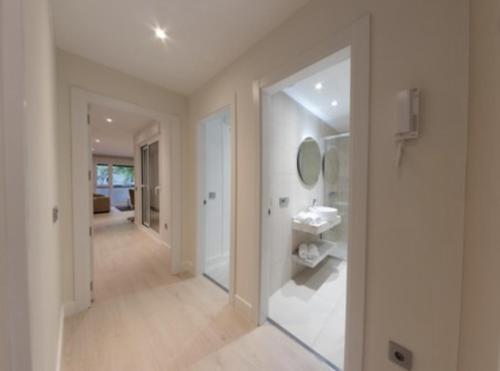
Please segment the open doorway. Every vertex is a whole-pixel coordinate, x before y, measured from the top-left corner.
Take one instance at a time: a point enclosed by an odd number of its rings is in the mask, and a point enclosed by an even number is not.
[[[160,176],[160,149],[163,144],[160,139],[159,122],[145,115],[114,109],[104,105],[90,104],[89,111],[92,160],[94,174],[93,178],[93,296],[94,300],[103,300],[124,292],[127,288],[122,285],[132,278],[137,271],[137,267],[146,265],[154,256],[158,266],[153,269],[166,271],[170,270],[167,248],[163,244],[151,242],[152,237],[160,242],[160,220],[165,218],[160,207],[160,191],[166,177]],[[135,277],[136,285],[140,285],[140,279]],[[128,241],[126,245],[115,242]],[[136,208],[137,203],[142,207]]]
[[[230,110],[226,108],[202,120],[200,124],[199,141],[200,147],[200,195],[201,201],[200,222],[200,263],[202,273],[208,278],[226,291],[229,291],[230,278],[231,210],[231,143]]]
[[[347,249],[349,174],[350,61],[350,49],[346,48],[312,67],[300,76],[270,89],[267,108],[267,124],[264,129],[264,146],[269,149],[267,157],[268,162],[266,178],[269,184],[268,197],[278,201],[278,207],[270,212],[266,220],[267,228],[275,231],[270,245],[271,257],[268,306],[268,319],[320,356],[335,369],[343,369],[344,356],[348,258]]]
[[[317,46],[308,66],[303,60],[300,64],[285,66],[259,81],[262,116],[261,284],[260,323],[269,322],[283,331],[335,370],[357,370],[362,368],[365,289],[366,234],[368,166],[369,70],[369,18],[363,18],[329,41]]]
[[[181,271],[180,220],[181,186],[180,145],[180,130],[179,119],[175,116],[161,113],[72,87],[71,97],[72,131],[73,225],[75,300],[68,312],[76,313],[90,307],[98,279],[96,265],[106,266],[98,271],[106,273],[101,275],[101,282],[112,281],[118,285],[106,284],[104,291],[118,293],[143,284],[147,285],[152,283],[145,279],[152,271],[156,274],[175,274]],[[145,190],[142,181],[141,147],[147,144],[151,149],[150,168],[159,169]],[[144,192],[149,192],[149,223],[143,223],[142,200]],[[103,249],[96,251],[96,246],[103,241],[114,250],[118,259],[107,261],[110,255]],[[127,265],[137,274],[133,275],[122,272],[121,276],[115,273]],[[135,249],[136,258],[124,251],[131,246],[141,247],[145,249]],[[147,267],[150,271],[141,273],[132,267],[135,263],[136,268]],[[159,266],[154,268],[147,264],[140,264],[145,259]],[[151,246],[149,257],[144,255],[147,246]],[[98,232],[104,228],[111,232],[106,235]],[[95,259],[99,252],[107,259]],[[134,277],[139,278],[134,282],[127,282]],[[152,258],[157,253],[163,257]],[[157,150],[153,142],[158,142]]]

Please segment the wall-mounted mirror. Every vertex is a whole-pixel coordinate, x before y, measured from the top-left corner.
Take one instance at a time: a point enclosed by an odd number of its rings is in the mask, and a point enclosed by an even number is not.
[[[314,186],[317,182],[319,178],[321,171],[321,153],[320,148],[317,142],[312,138],[308,136],[301,144],[298,151],[297,160],[297,166],[299,175],[303,183],[308,186]]]
[[[328,185],[333,185],[337,182],[339,175],[339,160],[337,151],[335,147],[330,147],[326,152],[323,158],[323,170],[324,180]]]

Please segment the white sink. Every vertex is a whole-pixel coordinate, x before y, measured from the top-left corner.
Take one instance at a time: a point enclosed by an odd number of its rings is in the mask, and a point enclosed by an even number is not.
[[[309,212],[311,212],[323,218],[328,221],[334,221],[338,216],[338,211],[336,208],[323,206],[314,206],[309,208]]]

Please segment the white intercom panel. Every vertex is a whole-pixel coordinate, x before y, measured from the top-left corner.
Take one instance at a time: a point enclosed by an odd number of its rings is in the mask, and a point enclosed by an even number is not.
[[[397,139],[402,140],[419,138],[420,130],[420,94],[419,89],[413,88],[414,89],[409,89],[399,92],[397,97],[398,105],[398,131],[396,134]]]
[[[398,122],[397,131],[395,137],[397,146],[396,167],[400,166],[404,151],[404,146],[407,141],[417,139],[420,135],[420,90],[415,88],[404,90],[399,92],[397,96],[397,118]]]

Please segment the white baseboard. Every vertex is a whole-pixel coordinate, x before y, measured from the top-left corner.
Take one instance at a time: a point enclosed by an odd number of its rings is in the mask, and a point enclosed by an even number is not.
[[[171,249],[171,247],[166,241],[162,240],[160,235],[153,231],[153,230],[146,227],[142,225],[138,225],[138,228],[142,231],[146,233],[147,235],[158,243],[168,248],[169,249]]]
[[[82,311],[85,308],[80,308],[76,302],[72,301],[64,304],[63,305],[63,312],[65,317],[69,317]]]
[[[192,274],[195,275],[194,269],[194,265],[193,265],[192,261],[183,261],[181,265],[181,269],[183,272],[187,272]]]
[[[251,304],[238,295],[234,295],[234,304],[235,310],[247,320],[252,323],[256,322],[254,317],[255,317],[252,304]]]
[[[57,352],[56,359],[56,371],[61,371],[62,369],[63,344],[64,342],[64,326],[66,314],[65,313],[65,306],[64,303],[61,307],[60,312],[59,333]]]

